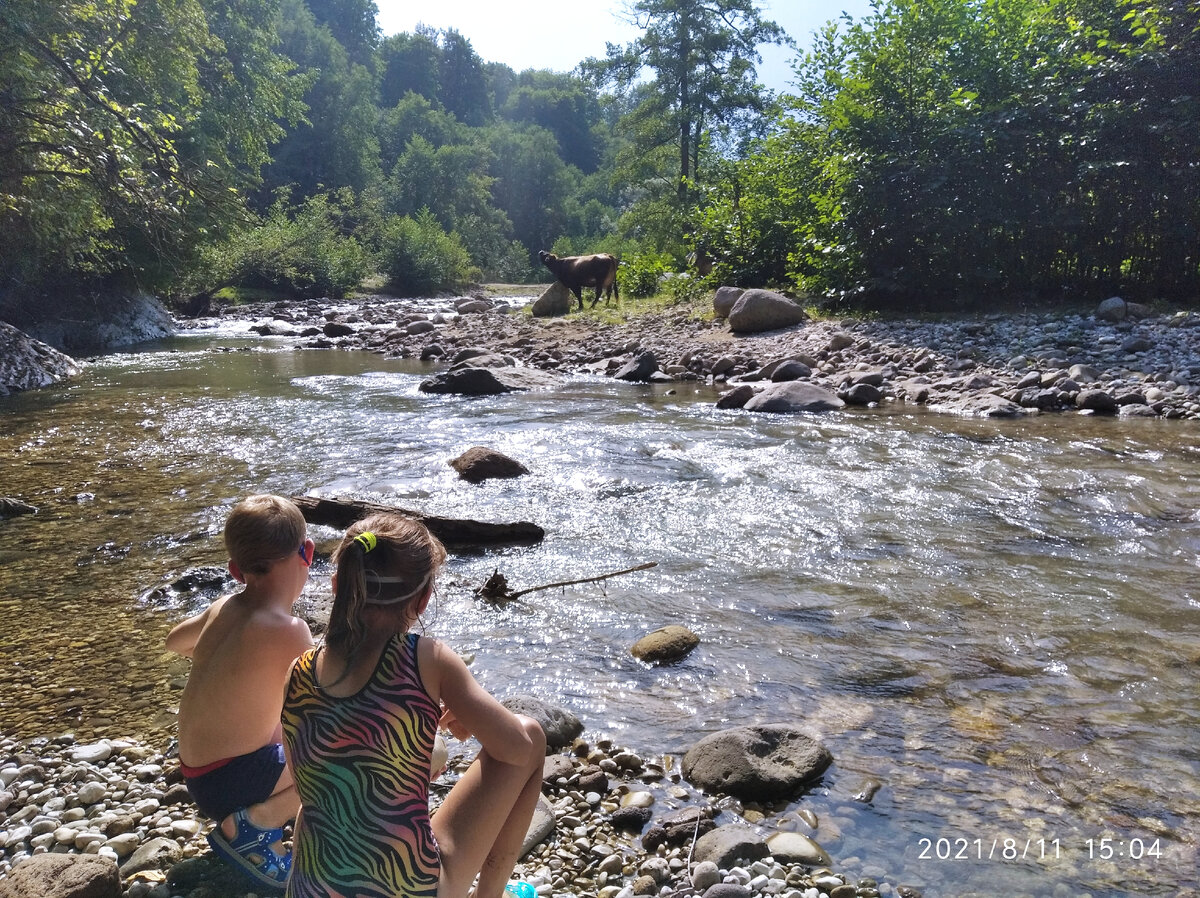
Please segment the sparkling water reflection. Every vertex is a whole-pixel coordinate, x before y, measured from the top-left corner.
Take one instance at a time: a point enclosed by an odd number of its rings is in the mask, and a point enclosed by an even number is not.
[[[62,387],[0,400],[3,492],[40,506],[39,514],[0,523],[1,725],[6,734],[138,735],[166,740],[186,664],[161,650],[165,631],[192,608],[146,594],[189,568],[225,563],[218,534],[231,503],[251,491],[353,495],[451,516],[538,521],[549,533],[543,545],[453,555],[429,627],[475,660],[478,677],[497,694],[532,693],[573,708],[589,728],[647,755],[681,752],[704,733],[748,722],[793,722],[824,740],[837,760],[821,787],[794,805],[773,809],[785,823],[802,806],[822,818],[817,835],[842,869],[920,886],[926,895],[1177,894],[1196,889],[1200,801],[1200,732],[1199,450],[1190,424],[1053,417],[1001,424],[887,410],[782,418],[716,410],[706,387],[638,387],[604,380],[570,379],[553,392],[471,399],[420,394],[425,367],[362,354],[272,349],[270,342],[210,336],[96,361],[81,379]],[[483,605],[470,594],[496,568],[517,588],[631,567],[647,560],[658,567],[607,581],[533,593],[502,609]],[[650,669],[633,660],[627,649],[643,633],[675,621],[696,630],[702,645],[680,665]],[[461,482],[445,462],[471,445],[487,445],[525,462],[531,476],[474,486]],[[328,566],[319,563],[306,601],[319,604],[327,594]],[[1123,841],[1126,855],[1101,858],[1101,838]],[[1133,846],[1159,845],[1161,857],[1129,858]],[[961,859],[938,859],[937,839],[947,840]],[[883,784],[869,803],[853,800],[874,782]]]

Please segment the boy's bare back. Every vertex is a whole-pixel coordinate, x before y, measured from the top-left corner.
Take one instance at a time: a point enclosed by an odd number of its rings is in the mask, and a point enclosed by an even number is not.
[[[291,614],[292,598],[285,595],[275,600],[254,594],[249,587],[241,593],[218,600],[197,618],[180,625],[197,623],[200,629],[192,653],[193,667],[180,703],[178,731],[181,761],[191,767],[201,767],[222,759],[246,754],[280,739],[279,722],[287,676],[293,659],[313,645],[308,624]],[[169,637],[168,648],[176,648]]]
[[[167,637],[167,649],[193,658],[193,666],[180,702],[178,725],[180,761],[192,769],[248,754],[280,740],[280,718],[286,682],[292,661],[313,644],[308,625],[290,611],[306,585],[314,549],[299,509],[282,497],[263,495],[246,498],[233,509],[225,525],[224,540],[230,555],[229,572],[246,586],[241,592],[219,599],[202,612],[178,624]]]

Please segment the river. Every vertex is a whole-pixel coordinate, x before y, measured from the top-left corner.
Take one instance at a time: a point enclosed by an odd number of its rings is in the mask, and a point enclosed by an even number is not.
[[[782,820],[811,809],[837,869],[915,886],[932,895],[1197,895],[1200,828],[1200,454],[1195,423],[1051,415],[1014,421],[969,420],[903,407],[784,417],[715,410],[713,388],[695,384],[640,386],[599,378],[569,378],[555,391],[476,398],[424,395],[417,386],[434,368],[365,353],[293,349],[242,333],[206,332],[94,360],[77,380],[0,400],[0,492],[39,506],[39,514],[0,521],[0,733],[15,736],[134,736],[166,745],[188,663],[163,651],[164,634],[204,599],[157,589],[190,569],[225,563],[219,532],[231,505],[249,492],[354,496],[455,517],[535,521],[548,531],[541,545],[452,554],[427,627],[473,658],[476,675],[496,695],[533,694],[574,711],[592,738],[605,736],[648,757],[678,756],[704,734],[743,723],[791,723],[825,742],[836,761],[819,786],[798,801],[772,810]],[[689,626],[703,641],[683,663],[652,669],[628,653],[639,636],[671,622]],[[470,486],[445,463],[472,445],[486,445],[524,462],[531,476]],[[531,593],[500,609],[471,595],[497,569],[514,589],[614,571],[651,561],[655,568],[602,581]],[[319,562],[302,603],[318,604],[328,595],[328,562]],[[329,550],[337,533],[314,527],[319,548]]]

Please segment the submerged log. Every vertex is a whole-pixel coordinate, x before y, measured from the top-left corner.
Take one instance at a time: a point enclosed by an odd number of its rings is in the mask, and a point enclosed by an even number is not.
[[[345,529],[355,522],[373,513],[382,512],[400,514],[420,521],[448,547],[531,544],[544,540],[545,530],[534,523],[524,521],[500,523],[441,517],[403,508],[358,500],[297,496],[291,497],[309,523]]]

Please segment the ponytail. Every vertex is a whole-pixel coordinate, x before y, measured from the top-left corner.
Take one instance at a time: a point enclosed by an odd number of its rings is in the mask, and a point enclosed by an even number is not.
[[[446,556],[445,548],[419,521],[391,513],[378,513],[358,522],[348,529],[334,556],[337,572],[337,583],[326,639],[331,648],[350,662],[367,639],[368,609],[391,609],[401,621],[409,622],[410,609],[425,596]]]

